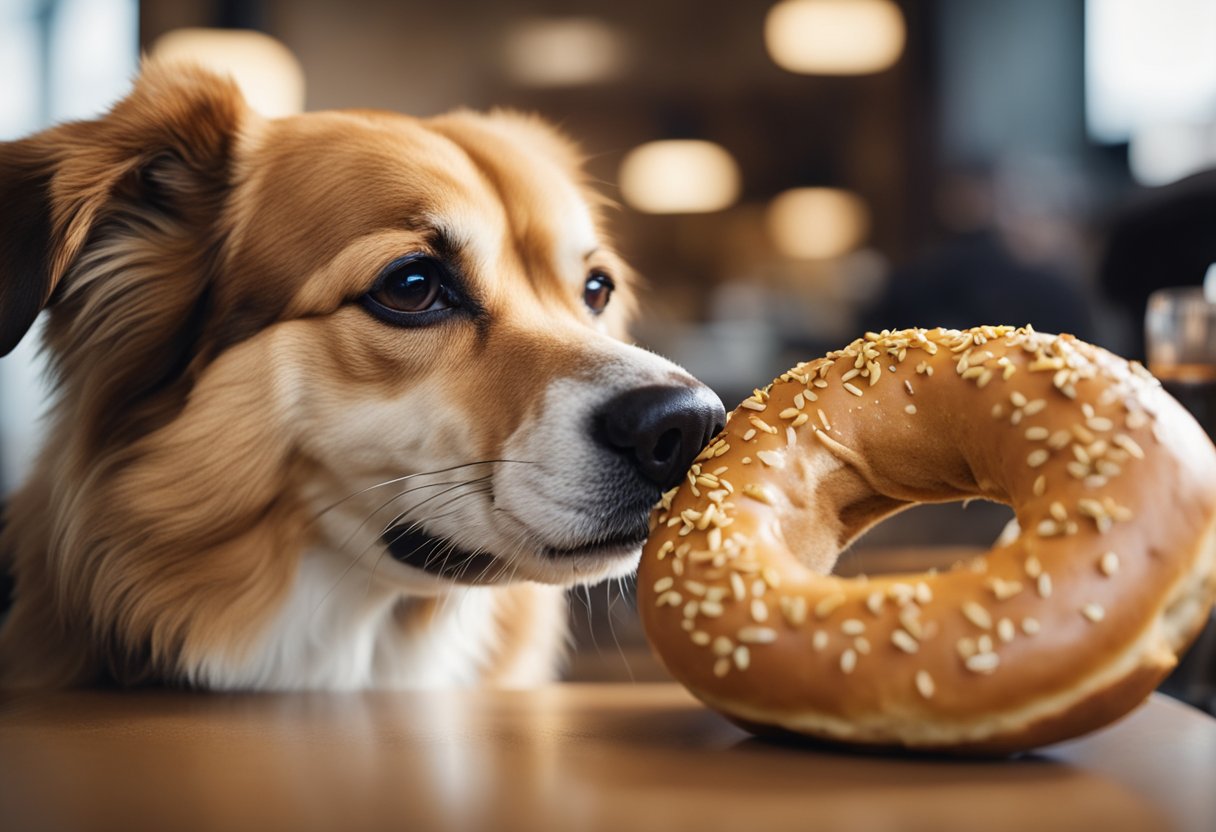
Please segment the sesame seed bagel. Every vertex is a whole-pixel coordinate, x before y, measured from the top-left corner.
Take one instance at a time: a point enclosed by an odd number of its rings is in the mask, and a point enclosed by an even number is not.
[[[750,729],[793,732],[839,742],[964,753],[1007,753],[1064,740],[1112,722],[1144,700],[1203,626],[1216,592],[1216,450],[1199,425],[1143,368],[1074,338],[1005,327],[874,332],[825,357],[798,365],[742,403],[678,485],[656,507],[639,571],[638,600],[646,635],[672,674],[704,702]],[[945,572],[846,579],[829,575],[842,549],[875,522],[909,505],[970,499],[990,499],[1013,507],[1021,532],[974,560]]]

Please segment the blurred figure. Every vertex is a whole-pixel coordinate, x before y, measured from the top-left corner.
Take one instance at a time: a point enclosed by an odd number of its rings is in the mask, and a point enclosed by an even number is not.
[[[1071,261],[1077,247],[1066,224],[1039,205],[1020,204],[1034,189],[1021,184],[1001,191],[989,169],[974,167],[949,173],[941,187],[936,208],[939,222],[951,234],[945,242],[925,256],[894,271],[883,296],[862,315],[861,324],[868,330],[916,326],[961,328],[982,324],[1031,325],[1044,332],[1069,332],[1087,340],[1093,340],[1093,314],[1083,286],[1058,264]]]
[[[1132,337],[1129,351],[1134,357],[1145,358],[1143,323],[1148,295],[1157,289],[1178,286],[1201,285],[1209,265],[1216,262],[1216,170],[1208,170],[1167,185],[1142,191],[1112,222],[1098,274],[1100,287],[1113,303]]]

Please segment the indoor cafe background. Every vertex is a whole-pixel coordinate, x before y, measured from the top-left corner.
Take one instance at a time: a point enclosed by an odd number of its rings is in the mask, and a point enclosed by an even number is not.
[[[98,114],[126,91],[141,52],[175,54],[232,70],[255,106],[268,114],[343,107],[385,108],[425,116],[457,107],[510,107],[540,113],[574,136],[586,150],[590,175],[618,206],[609,217],[615,238],[646,281],[636,340],[678,361],[716,389],[729,406],[794,362],[844,344],[867,328],[1008,323],[1077,334],[1130,356],[1141,357],[1144,301],[1154,287],[1200,283],[1216,244],[1216,0],[511,0],[256,0],[0,0],[0,139],[15,138],[59,120]],[[644,649],[627,585],[575,592],[571,610],[579,643],[573,678],[647,678],[659,672]],[[844,569],[883,568],[883,550],[920,544],[985,546],[1010,516],[1002,506],[919,508],[871,532],[845,560]],[[45,394],[33,337],[0,363],[0,494],[16,486],[35,453]]]

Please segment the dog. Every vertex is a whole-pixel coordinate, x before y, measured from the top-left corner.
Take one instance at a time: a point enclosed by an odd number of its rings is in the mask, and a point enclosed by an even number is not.
[[[629,574],[635,568],[651,507],[725,423],[717,396],[673,363],[622,340],[635,303],[634,279],[602,228],[603,201],[589,189],[575,145],[538,118],[507,112],[458,112],[425,120],[376,111],[318,112],[268,121],[248,108],[234,83],[199,68],[147,61],[128,96],[97,120],[64,124],[0,147],[0,356],[10,351],[45,307],[44,344],[56,388],[45,442],[29,479],[10,497],[0,551],[15,580],[14,604],[0,632],[0,686],[173,685],[209,689],[263,690],[523,686],[554,680],[567,649],[565,588]]]

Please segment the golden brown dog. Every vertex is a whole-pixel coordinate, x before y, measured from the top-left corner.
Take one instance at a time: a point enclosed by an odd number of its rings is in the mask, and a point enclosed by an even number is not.
[[[0,355],[12,350],[43,307],[56,393],[45,445],[32,476],[10,499],[0,552],[15,577],[15,604],[0,633],[0,685],[165,682],[220,688],[336,688],[536,683],[553,677],[566,639],[563,588],[632,571],[652,504],[722,424],[722,406],[709,391],[671,363],[619,340],[632,304],[628,272],[606,241],[574,147],[535,118],[463,112],[424,121],[380,112],[329,112],[268,121],[249,111],[232,83],[194,68],[145,66],[132,94],[97,121],[67,124],[0,147]]]

